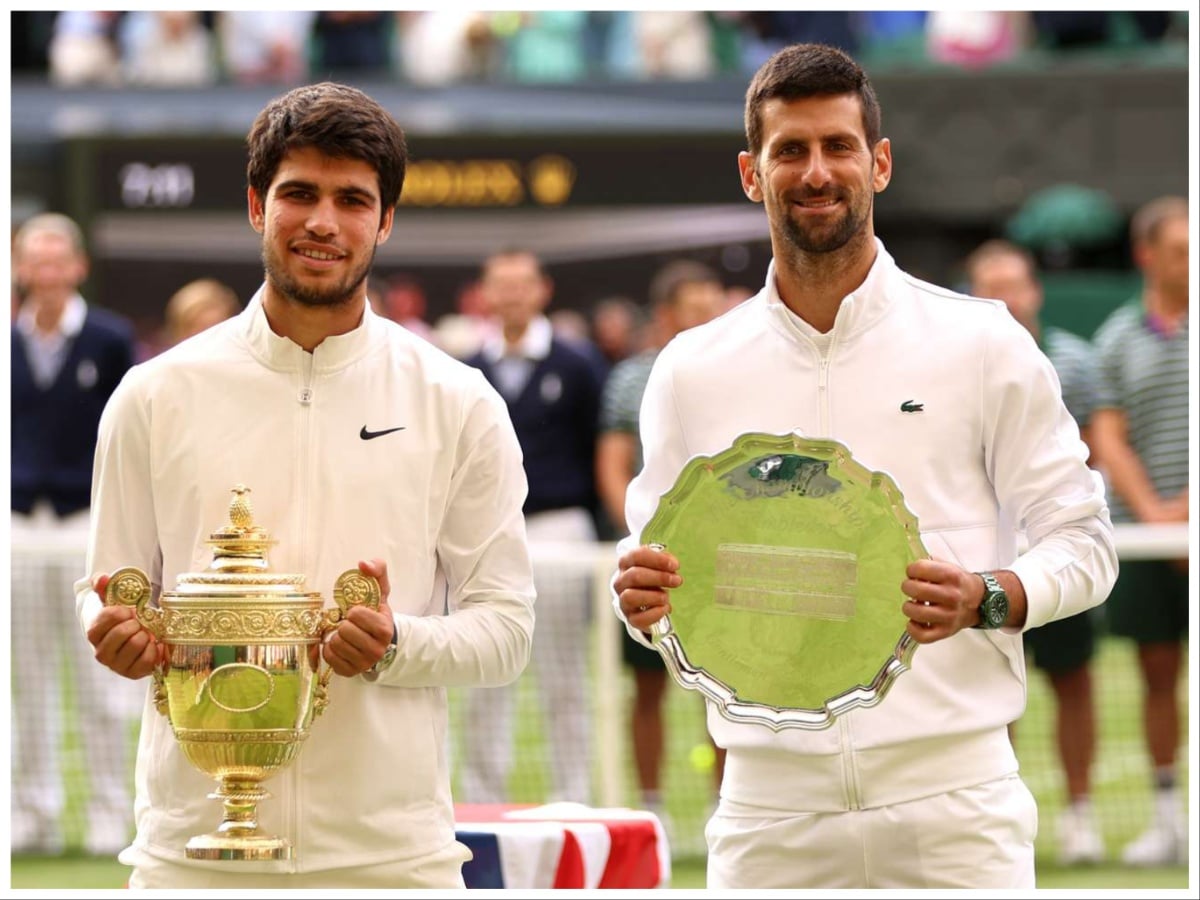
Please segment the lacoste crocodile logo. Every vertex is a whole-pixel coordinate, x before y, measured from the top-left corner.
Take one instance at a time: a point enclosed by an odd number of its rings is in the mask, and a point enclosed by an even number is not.
[[[369,440],[398,431],[404,430],[406,426],[400,426],[388,429],[377,431],[368,431],[364,424],[359,435],[362,440]]]
[[[913,413],[922,412],[925,404],[911,400],[906,400],[900,404],[900,411],[907,413]]]

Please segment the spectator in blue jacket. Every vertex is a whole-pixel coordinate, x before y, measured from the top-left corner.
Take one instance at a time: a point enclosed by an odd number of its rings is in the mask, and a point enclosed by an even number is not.
[[[36,544],[37,553],[13,553],[11,624],[15,742],[12,776],[12,851],[54,854],[64,848],[60,819],[65,799],[59,767],[64,701],[62,682],[64,652],[74,677],[75,716],[85,749],[90,785],[84,847],[93,854],[114,854],[124,846],[132,825],[129,785],[129,740],[136,706],[130,692],[144,690],[96,666],[74,616],[74,586],[87,540],[92,469],[100,416],[106,401],[134,360],[134,336],[128,321],[87,303],[78,292],[89,270],[81,229],[67,216],[49,212],[29,219],[16,233],[13,245],[14,272],[22,301],[11,334],[11,521],[13,549]]]
[[[556,336],[545,313],[554,289],[536,254],[526,249],[505,249],[490,256],[482,267],[481,288],[499,329],[468,362],[480,369],[505,400],[522,450],[529,491],[524,507],[527,534],[531,542],[584,542],[596,540],[594,461],[601,379],[592,361],[573,345]],[[589,707],[585,688],[590,587],[590,575],[534,558],[537,618],[532,653],[552,755],[550,774],[552,800],[590,802]],[[469,699],[463,794],[467,802],[494,803],[507,801],[505,789],[512,753],[514,686],[473,690]]]

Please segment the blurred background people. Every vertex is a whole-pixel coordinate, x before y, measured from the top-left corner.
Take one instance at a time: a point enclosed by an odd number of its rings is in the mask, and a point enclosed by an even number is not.
[[[985,11],[961,9],[945,9],[930,11],[925,24],[929,56],[936,61],[971,68],[979,68],[1011,60],[1029,45],[1031,23],[1027,11]]]
[[[63,780],[61,770],[64,709],[62,701],[63,677],[73,678],[75,721],[83,744],[90,788],[86,817],[85,851],[96,855],[114,855],[127,844],[133,813],[129,781],[131,732],[137,701],[146,689],[97,667],[75,619],[73,590],[88,533],[91,478],[99,419],[107,400],[133,362],[134,343],[131,325],[119,316],[88,304],[79,292],[89,271],[82,233],[74,221],[55,212],[33,216],[18,229],[13,244],[13,266],[22,300],[11,337],[11,534],[14,542],[32,541],[59,548],[59,554],[23,559],[12,571],[11,632],[14,723],[11,841],[13,852],[56,853],[62,849]]]
[[[554,286],[535,253],[524,249],[504,249],[490,256],[483,265],[479,283],[500,330],[467,363],[478,367],[505,400],[521,447],[529,491],[524,507],[529,542],[595,542],[594,458],[600,382],[591,361],[572,345],[555,336],[546,314]],[[550,799],[590,803],[590,706],[587,694],[588,630],[591,608],[591,577],[585,572],[535,559],[536,618],[532,656],[550,754]],[[507,781],[512,759],[515,686],[469,691],[465,712],[470,724],[464,734],[463,800],[476,803],[499,803],[508,800]]]
[[[1095,621],[1090,612],[1050,622],[1023,635],[1026,654],[1048,677],[1056,700],[1056,745],[1066,783],[1067,803],[1056,824],[1060,864],[1100,863],[1106,853],[1091,801],[1091,769],[1095,754],[1096,727],[1091,668],[1095,647]],[[1095,405],[1095,370],[1093,349],[1088,341],[1063,329],[1042,326],[1040,319],[1044,297],[1033,253],[1005,240],[991,240],[978,247],[965,261],[968,294],[1003,301],[1014,318],[1030,332],[1053,365],[1061,383],[1064,402],[1090,448],[1090,421]]]
[[[143,10],[124,13],[119,30],[122,52],[122,72],[127,84],[154,87],[193,87],[214,84],[219,76],[216,47],[211,31],[205,24],[199,12],[183,10]]]
[[[496,13],[493,19],[493,28],[504,39],[504,73],[514,81],[529,83],[556,83],[579,81],[586,75],[588,67],[584,36],[588,13],[578,10],[537,10],[515,13]]]
[[[418,280],[405,272],[396,272],[381,279],[373,278],[367,293],[371,300],[371,307],[381,316],[388,318],[431,343],[437,343],[432,326],[424,319],[428,304],[424,288]]]
[[[633,35],[640,64],[638,74],[645,79],[696,80],[712,77],[716,71],[716,60],[712,50],[713,36],[708,13],[701,11],[675,10],[642,10],[631,13],[633,20]]]
[[[217,78],[234,83],[298,83],[304,78],[356,74],[428,85],[470,82],[564,83],[628,81],[702,81],[752,71],[774,51],[791,42],[826,42],[881,64],[935,64],[981,70],[1048,55],[1062,57],[1095,51],[1118,54],[1161,46],[1187,49],[1187,12],[1183,10],[1022,11],[780,10],[759,11],[609,10],[454,10],[361,11],[14,11],[13,71],[44,68],[55,85],[68,86],[135,84],[171,86],[197,83],[212,70],[200,62],[202,43],[216,53]],[[149,43],[141,42],[142,35],[159,35]],[[156,21],[146,30],[141,20]]]
[[[397,32],[394,43],[397,68],[405,80],[422,85],[437,85],[476,80],[489,75],[496,64],[494,58],[497,52],[496,37],[491,26],[489,13],[449,7],[434,11],[403,11],[397,13]]]
[[[311,31],[316,13],[302,10],[247,11],[233,9],[219,12],[217,20],[217,31],[222,54],[222,64],[226,77],[235,83],[246,85],[263,84],[296,84],[309,72],[308,56]]]
[[[659,270],[650,284],[649,293],[652,314],[650,347],[617,363],[605,383],[602,398],[596,454],[596,484],[604,509],[620,537],[629,533],[625,523],[625,494],[630,481],[641,469],[642,461],[639,422],[641,400],[657,353],[679,332],[704,323],[724,312],[725,293],[719,276],[708,266],[688,260],[674,260]],[[622,626],[622,657],[634,675],[634,694],[629,724],[641,805],[665,819],[661,783],[665,738],[663,707],[668,675],[662,655],[633,641]],[[724,757],[723,750],[717,750],[716,781],[719,789]]]
[[[174,345],[240,312],[242,305],[236,293],[231,287],[216,279],[202,278],[188,283],[175,292],[169,300],[164,311],[164,332],[169,345]]]
[[[610,366],[640,351],[645,341],[646,316],[642,308],[627,297],[615,296],[602,299],[591,310],[591,332],[595,343]]]
[[[594,340],[588,317],[582,310],[573,308],[560,308],[549,312],[547,317],[550,322],[554,336],[584,355],[593,366],[597,382],[602,385],[607,375],[611,365]]]
[[[391,28],[395,13],[383,11],[318,11],[312,23],[312,51],[314,74],[321,78],[328,78],[338,74],[373,77],[388,77],[391,73]]]
[[[1146,204],[1133,215],[1130,226],[1133,260],[1144,278],[1140,296],[1112,312],[1094,335],[1099,371],[1097,407],[1092,426],[1096,456],[1109,482],[1109,505],[1114,522],[1187,523],[1189,494],[1189,242],[1188,203],[1183,197],[1164,197]],[[1110,633],[1135,641],[1144,690],[1143,729],[1153,768],[1155,803],[1150,826],[1121,852],[1125,864],[1143,866],[1185,864],[1188,858],[1188,840],[1176,763],[1181,733],[1179,679],[1189,627],[1188,559],[1122,561],[1116,585],[1105,607]]]
[[[476,354],[486,341],[498,334],[499,326],[489,313],[482,287],[478,279],[473,279],[459,287],[455,297],[455,311],[438,317],[433,329],[437,345],[456,358],[466,359]]]
[[[116,40],[116,30],[120,13],[108,11],[68,10],[59,12],[54,21],[48,48],[48,60],[49,76],[52,83],[62,87],[76,87],[86,85],[116,85],[120,79],[120,54]]]

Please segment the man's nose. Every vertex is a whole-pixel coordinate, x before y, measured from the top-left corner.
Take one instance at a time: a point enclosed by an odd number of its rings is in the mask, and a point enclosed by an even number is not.
[[[337,232],[337,222],[335,202],[333,198],[327,198],[318,201],[312,208],[306,220],[306,228],[310,233],[322,235],[329,235]]]
[[[803,177],[806,184],[813,187],[821,187],[829,183],[831,178],[830,168],[821,149],[814,149],[809,153],[806,167],[803,173]]]

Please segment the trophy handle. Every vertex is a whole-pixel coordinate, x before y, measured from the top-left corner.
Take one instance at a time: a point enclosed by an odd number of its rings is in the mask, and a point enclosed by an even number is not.
[[[138,621],[157,638],[163,638],[162,611],[148,605],[152,595],[149,579],[143,571],[135,567],[122,567],[111,573],[103,599],[105,606],[134,606]]]
[[[313,704],[313,718],[318,717],[328,705],[329,701],[328,692],[328,686],[333,674],[333,670],[321,655],[321,648],[324,642],[324,637],[342,620],[343,612],[340,607],[322,609],[322,619],[319,630],[320,640],[317,646],[317,666],[319,671]]]
[[[137,620],[160,641],[164,634],[164,628],[162,611],[148,605],[152,595],[149,579],[143,571],[135,567],[123,567],[112,572],[105,590],[103,601],[106,606],[134,606]],[[159,713],[169,718],[164,666],[160,660],[152,674],[154,685],[154,706]]]
[[[354,605],[364,605],[373,610],[378,610],[382,597],[380,585],[375,577],[366,575],[356,568],[343,572],[335,582],[333,594],[335,602],[344,615]]]
[[[351,607],[358,605],[364,605],[373,610],[378,610],[383,595],[376,577],[365,575],[356,568],[344,571],[336,580],[333,591],[336,607],[324,610],[324,619],[321,630],[322,639],[341,620]],[[321,659],[314,703],[314,718],[320,715],[328,704],[328,686],[334,670]]]

